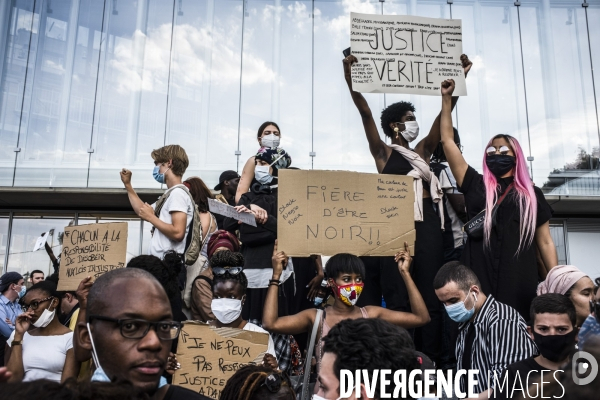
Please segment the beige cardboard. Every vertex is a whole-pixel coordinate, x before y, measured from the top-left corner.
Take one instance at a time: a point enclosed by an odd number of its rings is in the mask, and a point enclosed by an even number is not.
[[[249,364],[262,364],[263,357],[267,350],[269,334],[230,328],[217,328],[195,321],[186,321],[179,336],[177,359],[182,367],[174,373],[173,384],[184,387],[214,399],[218,399],[227,381],[239,368]]]
[[[82,279],[89,276],[95,279],[108,271],[125,267],[127,245],[128,225],[125,221],[118,223],[110,223],[90,224],[67,227],[64,230],[63,246],[59,274],[58,291],[64,291],[76,290]]]
[[[403,249],[405,240],[409,245],[411,254],[414,254],[415,231],[414,226],[414,201],[413,178],[405,176],[361,173],[345,171],[295,170],[279,170],[278,204],[278,249],[283,251],[289,256],[305,257],[312,254],[331,255],[342,253],[349,253],[359,256],[390,256]]]

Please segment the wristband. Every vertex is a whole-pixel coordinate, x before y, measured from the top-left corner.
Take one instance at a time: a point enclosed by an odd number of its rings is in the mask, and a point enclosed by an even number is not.
[[[280,280],[278,279],[271,279],[270,278],[269,283],[275,282],[273,283],[280,284]]]
[[[280,283],[276,282],[269,282],[268,286],[274,285],[275,286],[280,286]]]
[[[22,345],[22,340],[13,340],[11,343],[11,347],[13,346]]]

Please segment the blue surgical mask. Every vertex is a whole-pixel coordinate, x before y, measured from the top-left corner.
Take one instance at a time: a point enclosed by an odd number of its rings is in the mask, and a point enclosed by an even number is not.
[[[477,301],[477,297],[474,292],[474,297],[475,301],[473,305],[472,309],[468,310],[465,305],[465,302],[471,292],[470,289],[466,298],[461,302],[456,303],[449,306],[444,306],[450,318],[454,321],[458,323],[465,322],[471,319],[475,312],[475,305]]]
[[[23,298],[24,297],[26,293],[26,289],[25,285],[22,285],[18,295],[19,299]]]
[[[160,167],[160,165],[158,165],[154,167],[153,174],[154,179],[158,182],[162,184],[166,183],[165,182],[165,174],[170,168],[166,170],[164,174],[159,173]]]
[[[260,183],[266,185],[270,184],[273,180],[273,175],[269,174],[269,170],[270,166],[261,166],[257,165],[255,168],[255,179]]]

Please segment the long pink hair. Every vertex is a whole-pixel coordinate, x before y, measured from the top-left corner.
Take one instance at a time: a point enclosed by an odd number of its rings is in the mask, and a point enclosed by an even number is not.
[[[494,139],[503,138],[508,141],[515,155],[516,160],[516,164],[514,168],[514,183],[513,192],[508,196],[516,196],[516,202],[519,209],[520,221],[520,237],[519,246],[515,255],[519,254],[521,250],[527,248],[532,244],[534,237],[536,228],[537,202],[533,184],[529,174],[525,158],[519,142],[511,136],[500,134],[492,138],[487,144],[486,149],[491,146]],[[484,227],[484,243],[489,249],[492,224],[492,209],[498,198],[498,193],[499,185],[495,176],[491,173],[486,164],[487,152],[485,152],[483,162],[483,177],[486,194],[486,207]]]

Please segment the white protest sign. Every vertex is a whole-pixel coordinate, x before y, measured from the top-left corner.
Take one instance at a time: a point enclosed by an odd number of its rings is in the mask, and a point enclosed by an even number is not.
[[[255,227],[257,226],[254,214],[251,213],[239,212],[232,206],[228,205],[216,200],[208,199],[209,205],[209,210],[214,213],[235,219],[242,222]]]
[[[463,96],[467,94],[464,73],[460,59],[462,52],[462,20],[452,19],[441,19],[402,15],[378,15],[351,13],[351,52],[359,61],[352,66],[352,88],[356,91],[366,93],[400,93],[424,95],[441,95],[440,88],[441,82],[447,79],[454,79],[456,84],[454,96]]]
[[[37,251],[43,247],[44,247],[47,240],[47,238],[49,234],[49,232],[45,232],[39,237],[38,237],[34,246],[33,252]]]

